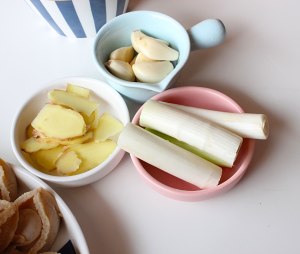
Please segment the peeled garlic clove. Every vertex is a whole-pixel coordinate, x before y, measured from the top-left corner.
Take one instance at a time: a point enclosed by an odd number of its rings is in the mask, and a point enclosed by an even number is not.
[[[153,38],[148,36],[145,36],[136,42],[139,49],[142,54],[151,59],[156,60],[161,60],[174,61],[178,59],[179,55],[178,51],[157,40]]]
[[[137,53],[140,53],[140,50],[138,44],[140,40],[144,37],[149,37],[154,39],[168,46],[169,44],[170,43],[164,40],[160,39],[159,39],[149,36],[145,34],[139,30],[138,30],[131,32],[131,42],[134,49]]]
[[[39,236],[42,230],[42,223],[39,215],[36,210],[30,209],[21,209],[19,212],[19,221],[17,229],[15,233],[14,240],[14,244],[18,246],[21,246],[30,244],[36,240]]]
[[[144,62],[151,62],[156,61],[147,57],[141,53],[139,53],[136,57],[135,63]]]
[[[131,66],[135,63],[137,56],[135,56],[130,63]]]
[[[138,54],[140,51],[138,45],[138,43],[142,38],[146,36],[144,33],[139,30],[135,30],[137,31],[133,31],[131,34],[131,42],[134,49]]]
[[[169,46],[169,42],[161,39],[155,38],[156,40],[168,46]]]
[[[0,253],[4,253],[2,251],[7,248],[8,244],[9,245],[13,238],[16,231],[18,225],[19,215],[17,206],[15,204],[5,200],[0,200]]]
[[[4,161],[1,158],[0,160],[0,199],[6,200],[9,201],[14,201],[17,196],[17,183],[15,175],[13,171],[9,165]]]
[[[161,61],[157,62],[143,62],[137,63],[132,66],[134,73],[137,79],[142,82],[151,83],[155,83],[159,82],[167,76],[174,68],[172,64],[168,61]]]
[[[115,76],[121,79],[129,81],[134,81],[135,79],[135,77],[132,68],[130,64],[126,62],[118,60],[109,60],[105,65],[108,70]]]
[[[124,61],[130,63],[133,58],[135,53],[133,47],[131,46],[127,47],[122,47],[117,49],[112,52],[111,53],[109,59],[112,60],[119,60]]]
[[[30,209],[38,215],[42,224],[42,228],[38,237],[34,241],[29,244],[25,244],[18,247],[19,250],[26,253],[37,253],[49,250],[53,243],[57,235],[59,228],[60,223],[60,219],[59,210],[55,199],[50,192],[42,188],[38,188],[29,192],[27,192],[22,195],[13,203],[17,205],[19,211],[26,209]]]

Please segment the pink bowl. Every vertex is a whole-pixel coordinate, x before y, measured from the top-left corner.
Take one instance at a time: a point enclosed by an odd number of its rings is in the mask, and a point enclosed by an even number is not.
[[[132,155],[130,155],[134,165],[142,177],[153,189],[166,196],[175,199],[185,201],[198,201],[210,198],[227,191],[237,184],[244,174],[253,156],[255,141],[250,139],[244,139],[244,140],[234,165],[232,168],[223,168],[222,176],[219,185],[215,187],[207,189],[201,189],[176,177],[169,174],[141,160]],[[212,89],[206,88],[189,86],[191,87],[181,87],[167,90],[151,98],[152,99],[172,103],[215,110],[231,112],[245,112],[237,103],[227,96],[222,93]],[[142,106],[135,115],[131,123],[138,124]]]

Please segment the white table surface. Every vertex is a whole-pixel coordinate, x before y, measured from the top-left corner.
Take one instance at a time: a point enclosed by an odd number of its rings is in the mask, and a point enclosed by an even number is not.
[[[254,158],[246,174],[236,187],[228,192],[215,198],[201,202],[189,203],[172,200],[155,192],[143,181],[135,170],[128,155],[124,158],[114,171],[100,181],[85,187],[70,189],[56,189],[73,211],[79,222],[86,237],[91,253],[120,254],[147,254],[186,253],[190,254],[249,253],[300,253],[299,237],[300,233],[300,167],[300,155],[299,151],[300,135],[300,68],[300,28],[299,1],[293,0],[238,1],[196,0],[175,1],[167,0],[136,0],[130,2],[129,10],[139,10],[143,9],[159,11],[167,14],[178,20],[187,28],[201,20],[208,18],[220,18],[225,23],[228,33],[226,41],[223,45],[216,48],[192,53],[177,85],[193,85],[209,87],[225,93],[238,102],[247,112],[266,113],[270,119],[271,134],[268,140],[257,142]],[[0,9],[0,157],[12,163],[19,164],[13,154],[10,143],[10,134],[13,115],[23,100],[48,81],[67,76],[84,76],[102,79],[91,58],[92,39],[71,40],[57,35],[22,1],[12,0],[0,0]],[[133,115],[138,106],[133,103],[127,103]]]

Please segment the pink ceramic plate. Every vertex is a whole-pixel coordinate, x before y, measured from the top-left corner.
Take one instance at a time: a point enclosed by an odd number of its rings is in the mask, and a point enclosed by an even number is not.
[[[157,191],[162,194],[171,198],[184,201],[200,201],[217,195],[225,192],[235,186],[244,174],[253,156],[255,141],[250,139],[244,139],[244,140],[234,165],[232,168],[223,168],[222,176],[219,185],[213,188],[207,189],[200,189],[195,186],[169,174],[131,155],[131,158],[136,168],[142,177],[148,183]],[[237,103],[227,96],[220,92],[207,88],[189,86],[191,87],[183,87],[167,90],[153,97],[152,99],[172,103],[221,111],[234,112],[245,112]],[[141,111],[141,107],[134,117],[132,121],[134,124],[138,124]]]

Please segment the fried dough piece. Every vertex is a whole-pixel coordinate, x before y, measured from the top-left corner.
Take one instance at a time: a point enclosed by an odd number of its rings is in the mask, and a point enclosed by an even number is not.
[[[3,250],[7,248],[14,236],[15,232],[17,228],[19,216],[17,206],[13,203],[9,202],[5,200],[0,200],[0,252],[1,254]]]
[[[50,192],[42,188],[38,188],[29,192],[27,192],[22,195],[13,202],[18,206],[20,217],[20,222],[13,240],[10,244],[16,248],[11,253],[18,253],[19,250],[21,253],[34,254],[47,251],[50,249],[55,239],[59,229],[60,219],[59,210],[55,199]]]
[[[12,169],[11,168],[4,160],[0,159],[0,199],[9,201],[13,201],[16,199],[17,195],[17,183],[15,175]]]

